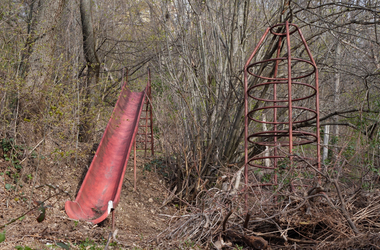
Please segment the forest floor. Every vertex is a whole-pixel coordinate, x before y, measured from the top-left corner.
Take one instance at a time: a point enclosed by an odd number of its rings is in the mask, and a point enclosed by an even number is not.
[[[51,142],[47,142],[36,152],[40,155],[20,156],[27,161],[15,164],[4,152],[0,152],[0,227],[7,225],[0,229],[0,249],[37,250],[59,249],[90,250],[104,249],[110,237],[109,249],[209,249],[213,247],[209,244],[211,239],[215,248],[217,243],[222,244],[222,238],[227,249],[251,249],[246,241],[247,237],[262,238],[268,241],[268,249],[379,249],[380,241],[380,222],[379,218],[380,202],[379,189],[374,189],[370,192],[359,189],[349,183],[340,183],[344,196],[340,197],[330,184],[326,190],[330,200],[320,198],[312,200],[305,196],[291,194],[284,201],[275,204],[265,203],[270,207],[265,210],[254,210],[251,215],[257,220],[248,220],[240,214],[242,203],[239,196],[224,192],[216,187],[204,191],[199,207],[190,207],[180,210],[170,203],[172,196],[166,186],[165,175],[167,170],[165,164],[160,161],[160,157],[143,157],[143,152],[138,151],[137,164],[137,192],[134,191],[133,155],[129,158],[119,204],[115,211],[115,227],[113,231],[111,215],[105,221],[95,225],[89,222],[72,220],[65,213],[64,205],[67,200],[74,200],[92,157],[89,145],[79,147],[77,154],[62,158],[60,153],[57,158],[52,154],[42,154],[42,152],[54,152]],[[195,243],[201,241],[202,236],[208,244],[202,248]],[[248,236],[241,236],[243,222],[248,224],[244,228]],[[268,217],[268,213],[277,215],[270,219],[259,219]],[[343,202],[345,198],[345,209],[341,209]],[[282,240],[286,231],[287,241]],[[357,229],[351,227],[354,222]],[[17,188],[14,182],[18,179]],[[202,216],[198,213],[202,208]],[[45,216],[40,215],[45,210]],[[5,233],[5,240],[1,241]]]
[[[69,218],[65,212],[64,205],[67,200],[74,199],[81,182],[86,163],[78,161],[77,168],[72,167],[62,163],[58,166],[53,162],[44,161],[39,163],[35,160],[28,163],[29,172],[37,170],[41,175],[35,180],[22,173],[28,170],[23,169],[20,174],[23,180],[23,186],[16,189],[8,183],[12,183],[12,175],[2,174],[0,178],[0,225],[4,225],[14,219],[18,220],[5,227],[5,241],[0,244],[0,249],[54,249],[99,249],[104,249],[109,235],[112,230],[111,216],[101,223],[96,225],[83,221],[76,221]],[[115,227],[117,243],[112,239],[109,249],[145,249],[154,247],[154,240],[157,235],[168,226],[168,215],[175,213],[176,209],[172,204],[164,206],[163,202],[168,194],[164,180],[151,167],[150,162],[154,159],[150,157],[137,157],[137,193],[133,189],[133,156],[131,156],[126,171],[120,202],[115,212]],[[30,211],[33,207],[37,207],[39,202],[45,200],[44,205],[46,209],[46,217],[40,224],[37,220],[42,210],[38,208]],[[9,162],[0,157],[0,173],[5,173],[9,167]]]

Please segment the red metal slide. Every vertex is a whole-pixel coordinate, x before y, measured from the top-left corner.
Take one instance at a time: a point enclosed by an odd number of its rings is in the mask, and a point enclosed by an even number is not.
[[[101,222],[109,215],[111,208],[115,208],[120,200],[120,195],[127,164],[136,134],[138,130],[139,121],[146,93],[149,87],[149,83],[143,92],[131,92],[125,82],[111,117],[106,128],[95,155],[84,180],[75,200],[65,202],[65,209],[68,216],[73,219],[90,221],[95,224]]]

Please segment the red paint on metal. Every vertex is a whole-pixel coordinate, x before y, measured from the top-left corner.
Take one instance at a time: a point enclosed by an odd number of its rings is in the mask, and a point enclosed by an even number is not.
[[[247,61],[244,68],[245,112],[245,183],[248,188],[248,166],[265,169],[277,169],[279,160],[289,159],[289,165],[292,165],[294,155],[293,151],[294,147],[312,143],[316,143],[316,165],[320,171],[319,97],[318,82],[318,71],[314,60],[303,36],[300,30],[296,25],[287,23],[278,24],[267,29]],[[256,62],[251,62],[265,42],[269,34],[278,41],[276,57]],[[309,58],[305,59],[292,57],[291,50],[292,50],[291,37],[295,37],[298,33],[298,42],[302,41],[302,46],[306,51]],[[248,147],[253,144],[260,146],[267,146],[271,148],[271,155],[267,156],[257,155],[249,158]],[[250,121],[252,121],[271,126],[271,130],[260,132],[250,132],[249,127]],[[264,75],[254,72],[260,67],[266,67],[273,64],[273,76]],[[311,121],[315,121],[316,127],[316,131],[307,131],[300,129],[298,125]],[[270,98],[261,96],[262,88],[268,88],[273,97]],[[272,183],[267,183],[255,184],[252,186],[277,185],[277,175],[274,173],[274,178]],[[272,115],[271,119],[263,120],[259,118],[258,111]],[[248,86],[249,75],[258,81],[255,85]],[[266,159],[271,160],[271,166],[263,166],[260,162]],[[249,105],[252,104],[252,100],[256,100],[256,104],[263,103],[250,110]],[[279,111],[287,112],[287,120],[280,116]],[[286,47],[285,56],[280,56],[283,47]],[[281,152],[280,147],[287,147],[287,153]],[[281,71],[278,66],[282,63],[282,67],[287,68]],[[295,67],[298,67],[298,74],[294,74]],[[313,100],[314,97],[315,103],[311,105],[309,100]],[[306,83],[300,81],[307,81],[315,83]],[[267,140],[258,140],[263,137]],[[303,63],[303,66],[297,66]],[[282,45],[286,42],[286,46]],[[279,31],[281,28],[283,32]]]
[[[134,191],[137,191],[137,155],[136,140],[134,142]]]
[[[138,128],[139,121],[148,86],[143,92],[131,92],[127,86],[127,80],[124,85],[111,117],[109,121],[90,167],[75,200],[76,201],[67,201],[65,205],[65,209],[68,216],[73,219],[90,221],[95,224],[104,220],[108,215],[108,202],[113,200],[113,207],[115,209],[120,200],[120,194],[128,160]]]
[[[138,143],[143,144],[144,144],[144,157],[146,157],[148,149],[149,150],[151,151],[151,155],[154,156],[154,146],[153,125],[153,116],[152,112],[151,93],[151,78],[150,69],[148,69],[148,82],[143,112],[144,116],[142,118],[141,116],[141,121],[139,126],[140,130],[137,135],[140,136],[137,140]],[[148,144],[150,144],[150,148],[148,148]]]

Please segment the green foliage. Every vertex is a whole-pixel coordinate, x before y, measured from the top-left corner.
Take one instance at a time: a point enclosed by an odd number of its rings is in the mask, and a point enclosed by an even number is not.
[[[80,243],[78,246],[79,249],[82,250],[101,250],[105,247],[100,246],[93,241],[87,238],[86,239],[85,241]]]
[[[13,187],[12,185],[8,183],[6,184],[5,185],[6,190],[9,190],[14,189],[14,185]]]
[[[358,146],[354,143],[356,142],[351,141],[343,153],[343,155],[344,157],[349,159],[349,158],[353,157],[356,152],[356,146]]]
[[[155,158],[157,159],[153,159],[151,162],[144,164],[143,168],[143,172],[146,171],[150,172],[154,169],[155,169],[157,173],[158,173],[164,177],[168,177],[170,171],[168,170],[167,165],[166,165],[164,160],[160,158]]]
[[[24,246],[15,246],[15,249],[20,250],[33,250],[33,249],[27,246],[23,247]]]
[[[271,173],[264,173],[262,177],[262,182],[267,183],[271,182],[273,174]]]
[[[103,250],[105,245],[106,245],[107,241],[105,240],[103,243],[99,244],[90,239],[86,238],[86,240],[78,244],[77,246],[79,250]],[[116,242],[112,242],[108,245],[111,246],[117,246],[117,244]],[[63,248],[62,245],[61,247]],[[69,248],[64,248],[67,249]],[[113,249],[115,249],[114,247]]]
[[[66,243],[59,242],[57,243],[56,244],[56,245],[64,249],[69,250],[70,250],[70,246],[65,244]]]
[[[6,235],[6,231],[5,230],[1,233],[0,234],[0,243],[4,241],[5,241],[6,236],[4,235]]]
[[[19,174],[22,168],[21,163],[20,165],[20,160],[23,156],[24,152],[24,146],[15,144],[15,142],[13,138],[5,138],[1,140],[1,144],[0,145],[3,150],[4,154],[3,158],[4,156],[5,161],[9,162],[10,164],[7,169],[8,170],[4,173],[13,179],[15,184],[18,184]],[[17,187],[8,183],[4,186],[7,190],[11,190],[16,188]]]
[[[378,176],[380,176],[380,173],[379,168],[376,167],[371,164],[371,165],[368,166],[369,170],[373,173]]]
[[[259,168],[256,168],[254,171],[254,174],[259,174],[263,171]]]
[[[243,249],[243,246],[240,246],[236,244],[236,249],[241,250]]]
[[[144,164],[143,168],[143,172],[147,171],[150,172],[152,171],[152,164],[151,163],[147,163],[145,164]]]
[[[304,178],[309,179],[313,179],[315,177],[315,173],[310,171],[303,171],[302,174]]]
[[[69,158],[73,155],[75,155],[75,150],[71,149],[73,150],[62,151],[61,149],[57,148],[55,148],[53,152],[50,154],[52,155],[54,160],[63,160]]]
[[[153,89],[154,93],[157,97],[161,97],[166,90],[168,90],[168,85],[165,84],[159,79],[156,80],[151,83],[152,87],[152,91]]]
[[[194,242],[190,240],[186,240],[184,243],[184,245],[188,248],[192,248],[196,245],[195,244]]]
[[[362,188],[365,190],[372,190],[374,188],[374,184],[369,182],[363,182],[362,184]]]
[[[40,213],[40,214],[37,218],[37,222],[41,223],[41,222],[45,220],[46,213],[46,209],[42,204],[40,208],[39,207]]]
[[[154,138],[155,140],[159,140],[160,138],[160,130],[158,126],[153,126],[153,130]],[[156,124],[156,120],[154,118],[153,123],[154,124]]]

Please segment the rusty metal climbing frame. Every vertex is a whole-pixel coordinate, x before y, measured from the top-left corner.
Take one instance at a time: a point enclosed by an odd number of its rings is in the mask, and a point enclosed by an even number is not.
[[[140,144],[140,147],[143,147],[144,153],[144,157],[146,157],[147,153],[147,151],[151,150],[151,155],[154,156],[154,148],[153,125],[153,117],[152,113],[151,94],[151,78],[150,69],[148,69],[148,86],[141,117],[140,116],[139,129],[136,139],[136,142]]]
[[[268,169],[274,171],[272,181],[260,181],[250,186],[277,185],[277,173],[278,169],[290,170],[291,166],[297,168],[300,154],[318,169],[320,169],[319,98],[318,83],[318,72],[315,62],[300,30],[296,25],[286,22],[268,28],[262,37],[245,65],[244,72],[245,102],[245,183],[248,187],[248,168],[252,167],[256,169]],[[274,43],[273,47],[277,51],[273,53],[274,57],[254,62],[255,57],[262,57],[263,51],[269,47],[270,42]],[[305,124],[314,124],[314,129],[307,129]],[[312,157],[306,156],[305,151],[312,153]],[[292,57],[293,53],[305,58]],[[252,156],[255,150],[260,153]],[[309,144],[314,146],[305,146]]]

